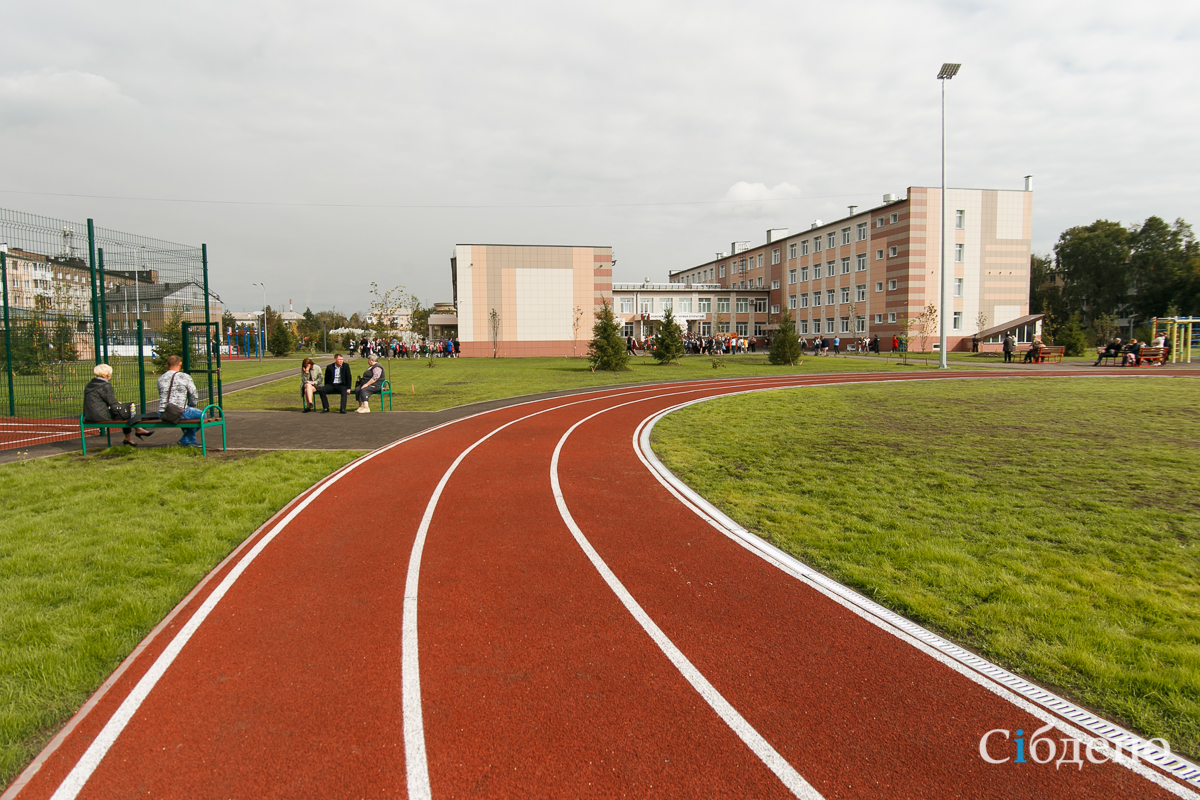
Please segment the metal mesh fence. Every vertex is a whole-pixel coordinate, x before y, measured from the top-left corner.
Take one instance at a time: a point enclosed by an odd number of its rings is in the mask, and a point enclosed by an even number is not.
[[[0,425],[0,449],[38,443],[40,430],[55,438],[69,438],[73,431],[54,436],[55,429],[70,421],[76,436],[84,389],[96,364],[109,363],[114,368],[113,385],[120,401],[155,406],[155,356],[183,352],[182,330],[187,322],[196,324],[220,320],[221,310],[208,290],[206,248],[179,244],[98,227],[90,220],[80,223],[0,208],[0,266],[2,270],[4,325],[0,338],[5,371],[0,386],[0,415],[7,417]],[[192,345],[189,362],[205,403],[220,393],[214,381],[216,356],[202,342]]]

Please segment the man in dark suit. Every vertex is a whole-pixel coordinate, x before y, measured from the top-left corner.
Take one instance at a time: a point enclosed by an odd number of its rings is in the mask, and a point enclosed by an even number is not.
[[[344,362],[343,356],[339,353],[335,357],[333,362],[325,368],[324,385],[315,390],[320,396],[323,409],[322,413],[330,412],[328,393],[335,392],[340,394],[340,413],[346,414],[347,397],[353,388],[352,374],[349,365]]]

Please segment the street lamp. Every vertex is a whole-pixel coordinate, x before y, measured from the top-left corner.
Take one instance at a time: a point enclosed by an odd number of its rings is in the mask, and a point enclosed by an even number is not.
[[[258,356],[261,362],[263,358],[263,350],[266,344],[266,324],[267,320],[266,313],[266,296],[265,283],[252,283],[253,285],[261,287],[263,290],[262,320],[259,326],[260,335],[259,337]]]
[[[946,247],[946,163],[945,88],[946,83],[958,73],[961,65],[956,63],[944,63],[936,78],[941,81],[942,127],[941,175],[941,245],[939,253],[940,298],[939,303],[939,367],[947,370],[946,305],[945,257]]]

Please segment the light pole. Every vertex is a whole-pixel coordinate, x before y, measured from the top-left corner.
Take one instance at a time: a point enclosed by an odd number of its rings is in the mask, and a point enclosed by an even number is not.
[[[961,65],[956,63],[944,63],[936,77],[941,82],[942,126],[941,173],[941,246],[939,252],[940,299],[939,304],[939,367],[947,370],[946,305],[945,257],[946,247],[946,163],[945,84],[958,73]]]
[[[263,357],[263,350],[266,344],[266,296],[265,283],[252,283],[252,285],[260,286],[263,290],[262,320],[259,329],[260,333],[258,347],[258,360],[262,361]]]

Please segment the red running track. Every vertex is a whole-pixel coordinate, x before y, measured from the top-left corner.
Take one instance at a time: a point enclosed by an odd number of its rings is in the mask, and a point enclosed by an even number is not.
[[[247,798],[474,797],[1133,798],[1200,797],[1186,762],[1148,761],[1155,753],[1112,729],[857,597],[753,538],[656,471],[643,445],[649,419],[681,403],[757,389],[899,380],[870,374],[712,381],[610,390],[518,405],[452,423],[376,451],[315,486],[247,540],[161,624],[2,798]],[[1016,763],[1017,741],[994,733],[985,762],[980,737],[994,729],[1024,732],[1025,763]],[[1079,752],[1081,765],[1038,763],[1051,745]],[[976,372],[908,375],[904,380],[1005,378]],[[1127,747],[1123,755],[1100,746],[1106,737]]]

